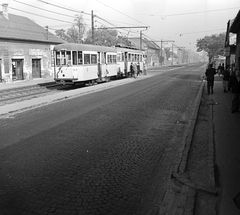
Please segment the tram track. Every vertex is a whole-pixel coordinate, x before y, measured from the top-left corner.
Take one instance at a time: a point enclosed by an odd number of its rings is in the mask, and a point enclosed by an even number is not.
[[[0,106],[3,106],[7,104],[10,104],[21,101],[28,100],[35,98],[42,97],[42,96],[51,95],[59,93],[64,90],[70,90],[74,88],[71,86],[65,86],[57,84],[43,84],[41,85],[36,85],[23,87],[10,89],[2,90],[0,90]]]

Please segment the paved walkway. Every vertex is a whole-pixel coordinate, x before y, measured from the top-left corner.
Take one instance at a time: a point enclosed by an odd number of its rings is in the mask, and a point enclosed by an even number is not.
[[[221,187],[221,197],[220,201],[219,215],[240,215],[240,210],[235,205],[233,200],[236,195],[240,192],[240,151],[240,113],[231,113],[231,101],[232,97],[231,93],[223,93],[221,78],[217,76],[215,79],[214,94],[209,96],[213,97],[212,98],[215,104],[213,107],[213,114],[215,146],[215,162],[218,169],[217,173],[219,177],[218,182]],[[240,195],[238,200],[240,205]]]

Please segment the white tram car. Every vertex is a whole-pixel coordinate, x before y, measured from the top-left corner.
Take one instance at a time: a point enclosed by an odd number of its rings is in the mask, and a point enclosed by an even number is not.
[[[54,80],[63,84],[74,84],[77,82],[98,82],[107,80],[110,78],[118,75],[117,53],[115,48],[101,46],[81,44],[69,43],[63,43],[65,44],[56,45],[54,48],[54,52],[55,64],[54,73],[55,77]]]
[[[108,81],[110,78],[117,77],[128,77],[130,73],[130,64],[133,63],[139,64],[141,72],[143,69],[143,60],[144,52],[139,50],[132,49],[119,47],[109,47],[93,45],[70,43],[63,43],[65,44],[56,45],[54,48],[54,79],[57,83],[68,84],[74,84],[78,82],[89,83]]]
[[[144,51],[139,50],[135,49],[126,48],[120,47],[116,47],[117,55],[117,62],[119,67],[118,69],[120,74],[121,74],[124,76],[129,76],[130,72],[130,67],[131,63],[139,64],[141,73],[143,71],[144,61]]]

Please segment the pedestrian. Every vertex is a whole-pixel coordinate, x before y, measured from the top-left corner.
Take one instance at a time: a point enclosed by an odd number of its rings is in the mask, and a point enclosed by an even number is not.
[[[138,61],[137,68],[137,76],[140,75],[141,71],[140,69],[140,65]]]
[[[133,65],[132,61],[131,63],[130,66],[130,75],[128,76],[132,77],[134,72]]]
[[[223,82],[222,83],[223,87],[223,91],[224,93],[228,92],[229,88],[229,84],[230,74],[229,68],[226,69],[225,68],[222,74]]]
[[[136,78],[137,70],[137,64],[135,62],[133,65],[133,77]]]
[[[216,74],[216,70],[214,69],[212,64],[209,64],[209,65],[205,73],[205,74],[207,78],[207,91],[209,95],[211,91],[212,95],[213,94],[214,80],[214,75]]]
[[[232,90],[232,100],[231,113],[238,112],[239,112],[240,98],[240,72],[238,69],[235,71],[235,75],[233,74],[230,81],[230,85]]]
[[[221,75],[222,75],[224,68],[223,64],[220,63],[217,69],[219,77]]]

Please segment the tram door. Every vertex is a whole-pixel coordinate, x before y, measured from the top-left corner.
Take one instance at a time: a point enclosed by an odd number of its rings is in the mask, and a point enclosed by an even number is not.
[[[124,55],[124,72],[127,77],[128,74],[128,59],[127,52],[125,52]]]
[[[101,76],[104,77],[106,76],[107,65],[106,52],[101,52],[101,59],[102,67]]]
[[[35,78],[41,78],[41,60],[39,59],[32,59],[32,77]]]
[[[101,58],[102,57],[100,52],[98,52],[98,62],[97,60],[98,64],[98,79],[101,80],[102,80],[102,64],[101,61],[102,63]]]
[[[13,80],[23,80],[23,60],[21,59],[12,59],[12,66]]]

